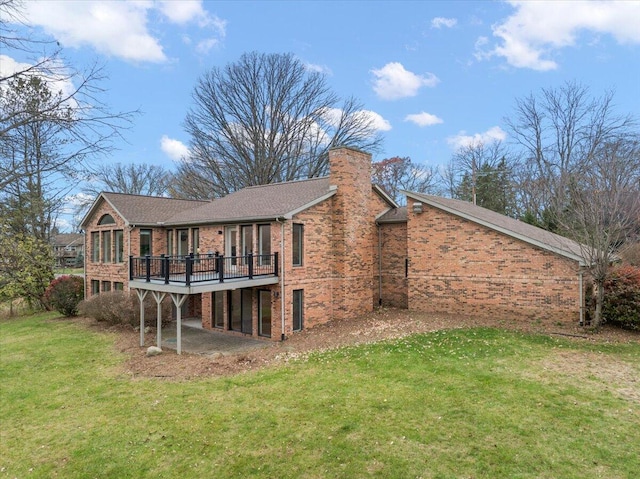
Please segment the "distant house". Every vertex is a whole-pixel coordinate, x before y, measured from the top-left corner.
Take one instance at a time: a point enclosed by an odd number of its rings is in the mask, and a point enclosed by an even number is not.
[[[523,318],[551,318],[564,322],[578,321],[583,303],[583,260],[577,243],[466,202],[406,192],[408,207],[400,208],[382,189],[371,183],[371,156],[344,146],[330,151],[330,172],[327,177],[245,188],[215,201],[192,201],[101,192],[84,219],[87,297],[115,289],[135,291],[142,302],[149,292],[158,303],[171,297],[178,322],[184,316],[201,318],[203,328],[281,340],[297,331],[337,318],[348,319],[371,311],[379,304],[426,311],[441,311]]]
[[[83,266],[84,248],[84,235],[77,233],[69,233],[67,234],[62,234],[54,235],[51,240],[56,266],[60,267],[71,266]]]

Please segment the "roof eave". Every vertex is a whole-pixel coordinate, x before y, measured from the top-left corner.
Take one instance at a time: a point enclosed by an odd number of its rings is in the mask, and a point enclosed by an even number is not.
[[[386,201],[394,208],[398,208],[400,207],[394,199],[389,196],[387,192],[378,185],[376,184],[372,184],[372,188],[375,191]]]
[[[338,188],[334,186],[330,186],[330,191],[327,193],[315,199],[308,203],[288,212],[283,215],[284,219],[290,220],[297,214],[309,208],[318,204],[335,195]]]
[[[129,226],[130,222],[118,209],[105,195],[105,192],[101,192],[98,196],[94,201],[91,207],[84,217],[80,224],[83,229],[86,229],[87,222],[89,218],[93,215],[97,207],[100,198],[107,202],[110,207],[114,210],[119,217],[123,219],[125,226]]]
[[[195,226],[218,225],[248,223],[267,222],[280,220],[285,218],[284,215],[270,215],[266,216],[242,217],[230,218],[226,218],[218,220],[199,220],[179,222],[166,222],[161,226],[167,228],[183,226]],[[160,226],[156,224],[156,227]]]

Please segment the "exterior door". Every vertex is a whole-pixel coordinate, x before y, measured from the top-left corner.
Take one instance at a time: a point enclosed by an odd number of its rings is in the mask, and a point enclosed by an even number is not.
[[[252,308],[253,290],[249,289],[228,290],[229,327],[229,329],[233,331],[239,331],[243,333],[252,334]]]
[[[258,332],[260,336],[271,337],[271,322],[272,318],[271,297],[271,291],[267,290],[259,290],[259,301],[258,305],[259,311],[258,310],[259,318],[259,325],[258,323],[259,330]]]

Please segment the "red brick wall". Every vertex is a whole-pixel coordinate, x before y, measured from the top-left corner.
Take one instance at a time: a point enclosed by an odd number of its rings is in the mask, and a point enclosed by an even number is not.
[[[330,150],[330,183],[339,187],[333,199],[333,259],[335,279],[333,283],[333,318],[353,317],[373,310],[374,298],[374,253],[377,242],[375,224],[375,216],[383,211],[373,211],[374,200],[371,185],[371,158],[368,154],[348,148]]]
[[[381,283],[377,283],[381,275],[376,274],[375,301],[379,301],[381,291],[382,305],[401,308],[408,308],[408,286],[405,263],[407,256],[407,223],[389,223],[379,225],[379,236],[381,256],[381,262],[377,263],[376,271],[382,271]],[[380,257],[376,247],[375,262],[379,261]]]
[[[330,198],[294,216],[293,220],[285,222],[285,249],[284,253],[285,263],[285,289],[284,293],[285,309],[285,335],[291,335],[293,323],[293,290],[300,289],[304,290],[304,328],[325,322],[333,317],[335,309],[333,285],[334,279],[334,271],[332,245],[331,239],[334,232],[331,212],[334,199]],[[292,266],[292,240],[294,223],[304,224],[303,264],[299,266]]]
[[[91,297],[91,280],[100,280],[101,286],[103,281],[114,282],[123,282],[125,290],[128,290],[128,259],[130,242],[128,229],[125,225],[123,219],[111,208],[107,202],[103,201],[89,220],[85,235],[85,298]],[[123,239],[124,243],[123,247],[124,263],[106,263],[102,262],[102,255],[99,262],[93,262],[91,239],[91,232],[113,231],[116,230],[123,230]],[[98,223],[105,214],[109,214],[115,219],[115,224],[105,225],[98,225]],[[111,256],[113,262],[115,251],[115,242],[112,233],[112,252]],[[112,283],[112,290],[115,288]]]
[[[423,204],[423,213],[415,215],[412,211],[413,200],[409,199],[408,244],[408,254],[410,263],[408,286],[408,305],[410,309],[484,315],[511,318],[527,317],[563,321],[577,321],[579,316],[579,292],[578,263],[432,207]]]

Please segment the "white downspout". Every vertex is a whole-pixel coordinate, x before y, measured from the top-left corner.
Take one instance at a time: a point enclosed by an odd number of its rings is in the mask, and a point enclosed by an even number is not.
[[[584,320],[584,300],[583,277],[583,272],[579,270],[579,286],[580,314],[580,318],[579,322],[580,326],[584,326],[585,325]]]
[[[281,230],[280,261],[281,265],[280,270],[280,285],[281,315],[281,340],[285,340],[285,223],[283,220],[281,223]],[[280,219],[276,218],[276,222],[280,222]]]
[[[379,283],[378,287],[379,291],[379,298],[378,305],[382,307],[382,259],[381,236],[381,229],[380,224],[377,224],[378,234],[378,248],[379,262],[378,266],[379,270]]]

